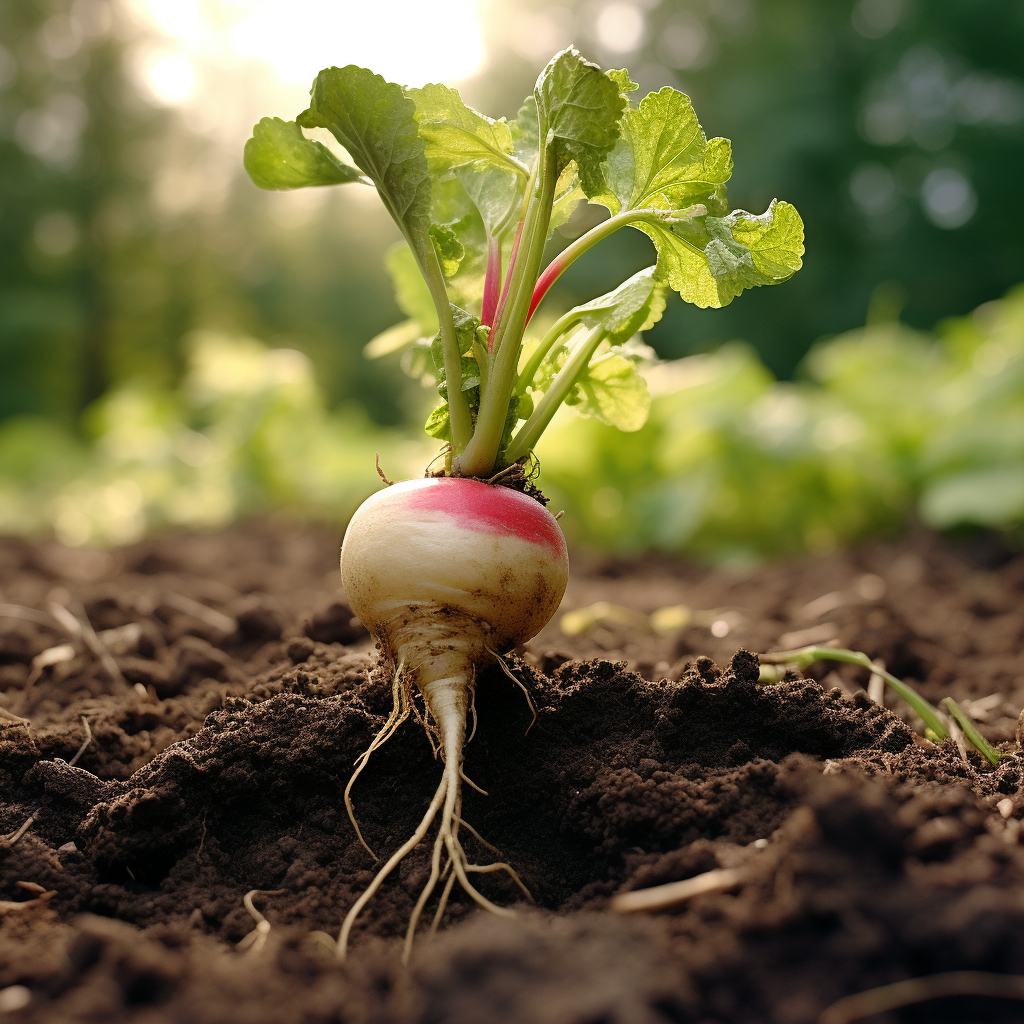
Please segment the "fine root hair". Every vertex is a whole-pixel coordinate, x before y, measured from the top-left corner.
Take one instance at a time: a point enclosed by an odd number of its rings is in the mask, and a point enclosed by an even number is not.
[[[415,708],[412,699],[409,682],[403,678],[403,667],[401,663],[397,666],[392,683],[393,706],[387,721],[371,742],[370,746],[357,760],[355,769],[346,786],[344,793],[344,801],[348,815],[360,843],[375,860],[379,860],[378,856],[368,844],[363,835],[356,819],[351,799],[351,791],[355,782],[367,764],[372,753],[387,742],[408,717],[411,707]]]

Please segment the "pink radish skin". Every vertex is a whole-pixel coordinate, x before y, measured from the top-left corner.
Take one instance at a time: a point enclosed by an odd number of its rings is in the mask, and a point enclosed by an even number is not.
[[[431,874],[410,921],[404,954],[408,956],[419,915],[439,879],[441,851],[446,848],[452,871],[435,918],[435,925],[455,879],[483,907],[502,916],[512,913],[487,901],[469,881],[468,873],[504,869],[518,879],[508,865],[469,865],[458,838],[461,806],[462,752],[476,672],[508,649],[535,636],[557,611],[568,579],[568,560],[564,537],[554,517],[538,502],[520,492],[468,478],[430,478],[393,485],[373,495],[356,511],[345,534],[341,555],[342,580],[353,610],[379,642],[386,661],[396,666],[395,711],[356,769],[360,771],[369,752],[391,735],[409,711],[413,683],[419,689],[429,713],[429,727],[445,760],[445,772],[428,812],[412,837],[392,856],[349,912],[339,937],[339,955],[344,955],[352,922],[383,880],[424,836],[443,803],[441,826],[435,843]]]

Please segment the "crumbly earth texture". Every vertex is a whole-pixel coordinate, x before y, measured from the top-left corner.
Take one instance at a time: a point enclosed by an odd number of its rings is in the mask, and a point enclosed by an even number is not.
[[[759,686],[755,652],[832,641],[867,652],[934,702],[956,697],[989,740],[1011,753],[1024,696],[1024,560],[993,544],[960,544],[928,535],[744,571],[703,569],[657,556],[631,561],[576,556],[562,613],[607,601],[584,631],[566,636],[557,619],[509,664],[533,699],[495,668],[478,678],[475,735],[466,750],[466,775],[490,795],[466,790],[463,817],[493,849],[462,830],[471,859],[511,863],[535,898],[530,906],[504,873],[476,875],[491,900],[520,909],[514,921],[486,916],[456,889],[436,937],[421,931],[409,968],[399,966],[400,938],[429,868],[429,843],[411,854],[360,917],[347,962],[336,962],[328,941],[376,868],[345,815],[342,794],[353,765],[390,712],[391,682],[377,670],[373,642],[353,619],[337,582],[338,535],[328,530],[264,520],[217,534],[170,534],[110,553],[0,540],[0,707],[30,722],[0,724],[0,1019],[43,1024],[98,1021],[155,1024],[812,1024],[838,998],[905,979],[961,970],[1024,974],[1024,758],[1010,757],[995,769],[951,741],[930,745],[909,708],[887,693],[882,707],[866,696],[867,672],[822,662],[806,678]],[[415,830],[441,772],[424,732],[411,718],[371,760],[352,793],[366,841],[386,857]],[[610,908],[613,895],[692,877],[717,868],[736,869],[736,884],[654,913],[621,915]],[[937,999],[865,1021],[1024,1021],[1024,1002],[975,996]],[[10,616],[11,606],[46,612],[56,603],[90,624],[112,651],[113,665],[52,621]],[[39,654],[69,643],[66,660],[40,667]],[[669,606],[657,634],[639,617]]]

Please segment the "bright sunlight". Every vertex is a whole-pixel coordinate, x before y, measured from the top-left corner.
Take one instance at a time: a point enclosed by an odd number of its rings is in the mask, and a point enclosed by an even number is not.
[[[282,82],[307,86],[322,67],[356,64],[371,68],[390,80],[417,87],[431,81],[454,83],[477,72],[486,60],[475,0],[375,0],[374,4],[344,0],[129,0],[130,7],[192,58],[223,60],[254,59],[267,63]],[[164,103],[184,100],[191,91],[167,80],[171,67],[164,61],[152,63],[151,89]]]

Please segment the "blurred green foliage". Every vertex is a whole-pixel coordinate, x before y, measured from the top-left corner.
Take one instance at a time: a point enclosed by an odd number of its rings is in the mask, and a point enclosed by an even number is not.
[[[571,540],[627,553],[654,547],[712,561],[743,561],[806,550],[821,551],[905,524],[912,514],[938,529],[962,525],[1018,529],[1024,525],[1024,287],[966,317],[940,324],[937,340],[894,322],[879,323],[822,343],[809,352],[800,382],[776,382],[751,347],[739,343],[651,368],[651,417],[640,430],[627,434],[565,408],[540,443],[541,480]],[[356,406],[328,413],[307,357],[292,349],[268,349],[255,340],[207,332],[191,336],[187,372],[175,390],[128,383],[101,398],[87,410],[88,444],[43,417],[14,417],[0,427],[0,532],[54,532],[67,543],[123,543],[165,526],[219,527],[243,515],[285,507],[340,524],[379,485],[373,455],[393,478],[417,477],[436,450],[431,442],[381,430]]]
[[[775,382],[752,348],[740,343],[656,367],[651,374],[652,406],[649,422],[637,433],[623,434],[591,421],[560,415],[538,445],[545,490],[567,513],[561,522],[569,538],[629,553],[653,547],[715,561],[748,560],[807,550],[822,551],[904,525],[911,514],[938,529],[967,525],[1019,529],[1024,523],[1024,287],[1001,301],[984,304],[971,316],[943,323],[934,339],[894,322],[880,323],[819,344],[806,357],[799,383]]]
[[[268,349],[256,340],[205,332],[189,338],[187,372],[177,389],[159,389],[136,381],[111,390],[86,410],[87,443],[43,417],[12,417],[0,426],[0,532],[31,533],[52,531],[70,545],[129,543],[151,530],[175,526],[217,528],[249,514],[285,507],[341,522],[380,484],[374,465],[376,452],[391,471],[414,474],[430,456],[425,442],[411,443],[372,424],[358,405],[327,413],[308,358],[293,349]]]
[[[306,201],[260,194],[242,175],[240,142],[193,130],[183,115],[154,101],[142,85],[139,67],[157,46],[126,13],[129,6],[98,0],[5,0],[0,6],[0,367],[0,418],[24,414],[47,415],[74,427],[83,409],[110,388],[140,377],[163,389],[177,384],[186,370],[185,338],[197,328],[255,335],[309,354],[332,405],[358,398],[378,423],[395,423],[405,415],[401,375],[361,358],[363,343],[398,318],[385,277],[382,256],[397,234],[379,219],[367,219],[358,200],[321,193]]]

